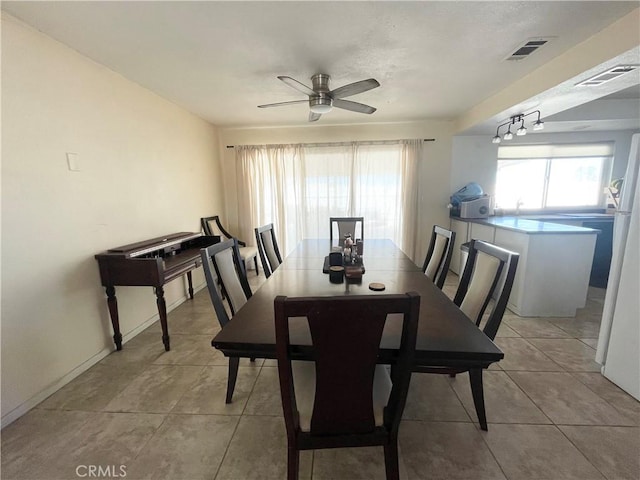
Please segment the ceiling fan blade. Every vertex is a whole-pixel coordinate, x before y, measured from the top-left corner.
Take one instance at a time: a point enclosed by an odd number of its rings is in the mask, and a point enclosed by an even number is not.
[[[363,104],[351,101],[338,99],[333,99],[333,106],[339,108],[348,110],[360,113],[371,114],[375,112],[376,108]]]
[[[343,98],[367,91],[380,86],[379,82],[372,78],[370,79],[364,80],[349,84],[338,88],[330,92],[331,97],[334,99],[338,99]]]
[[[309,122],[314,122],[318,120],[321,116],[322,115],[311,111],[309,113]]]
[[[306,95],[317,95],[316,92],[307,86],[290,77],[286,76],[278,76],[276,77],[289,86],[297,90]]]
[[[266,108],[282,106],[297,104],[301,104],[303,103],[308,104],[309,100],[294,100],[296,101],[291,101],[275,103],[262,105],[259,105],[258,108]]]

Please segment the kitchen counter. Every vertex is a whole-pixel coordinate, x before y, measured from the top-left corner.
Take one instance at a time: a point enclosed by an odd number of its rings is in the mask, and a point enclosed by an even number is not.
[[[587,221],[588,227],[583,227],[583,222],[574,217],[567,217],[568,225],[553,221],[543,221],[515,216],[496,216],[485,219],[465,219],[451,218],[451,229],[456,232],[456,243],[459,245],[472,239],[487,241],[520,254],[516,275],[508,306],[511,311],[522,317],[574,317],[578,308],[584,308],[594,255],[595,244],[600,234],[601,221],[596,228],[589,228],[592,224]],[[459,275],[463,268],[464,257],[459,247],[454,249],[450,268]],[[613,224],[605,220],[609,226]]]
[[[483,219],[467,219],[462,221],[466,221],[519,232],[529,234],[576,234],[599,233],[599,230],[595,229],[562,224],[548,221],[542,221],[516,216],[496,216]],[[572,217],[564,217],[568,220],[572,220]]]
[[[567,222],[578,221],[587,222],[594,221],[613,222],[614,218],[614,213],[567,213],[565,214],[553,214],[521,215],[518,217],[532,220],[558,222],[569,221]]]

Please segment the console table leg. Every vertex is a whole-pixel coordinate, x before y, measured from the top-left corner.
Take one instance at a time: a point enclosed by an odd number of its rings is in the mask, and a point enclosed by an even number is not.
[[[164,291],[162,287],[156,287],[157,306],[159,314],[162,331],[162,338],[165,349],[165,351],[170,351],[170,341],[168,331],[166,304],[164,297]]]
[[[192,274],[190,270],[188,273],[187,271],[188,286],[188,290],[190,298],[193,299],[194,297],[194,292],[192,282]]]
[[[113,338],[117,351],[122,350],[122,336],[120,332],[118,310],[117,303],[117,299],[115,293],[115,287],[110,286],[105,288],[106,290],[108,307],[113,328],[114,333]]]

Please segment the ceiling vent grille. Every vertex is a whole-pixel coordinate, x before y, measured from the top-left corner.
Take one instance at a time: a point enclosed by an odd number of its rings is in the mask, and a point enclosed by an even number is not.
[[[576,84],[578,86],[597,86],[614,79],[619,77],[627,73],[638,69],[638,65],[619,65],[604,72],[598,74],[592,77],[581,82]]]
[[[529,56],[536,51],[545,44],[549,42],[550,38],[532,38],[517,47],[513,53],[505,59],[509,61],[514,61],[521,60]]]

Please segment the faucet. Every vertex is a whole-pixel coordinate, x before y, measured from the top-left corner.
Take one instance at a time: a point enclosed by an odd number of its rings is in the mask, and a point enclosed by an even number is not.
[[[519,197],[516,203],[516,216],[519,216],[520,214],[520,208],[524,203],[524,202],[521,197]]]

